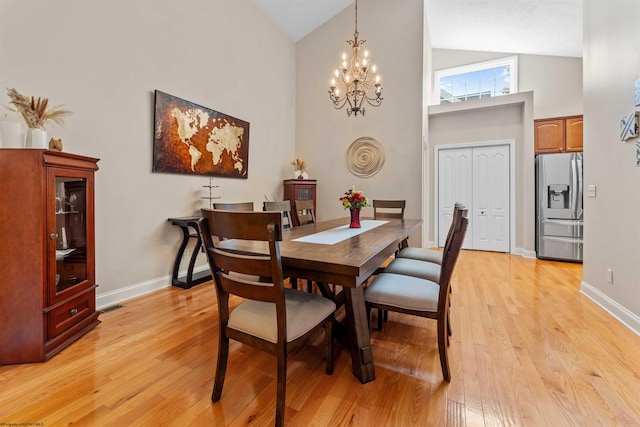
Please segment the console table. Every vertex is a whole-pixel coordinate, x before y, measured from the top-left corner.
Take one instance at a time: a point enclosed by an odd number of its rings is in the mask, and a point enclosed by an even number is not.
[[[174,264],[172,276],[172,285],[186,289],[188,289],[195,285],[211,280],[212,276],[209,269],[194,274],[193,270],[199,251],[202,246],[202,242],[198,225],[198,221],[201,217],[188,217],[168,218],[168,221],[172,224],[180,227],[183,233],[183,239],[178,250]],[[190,239],[197,239],[189,261],[187,272],[184,278],[179,277],[180,266],[186,248]]]

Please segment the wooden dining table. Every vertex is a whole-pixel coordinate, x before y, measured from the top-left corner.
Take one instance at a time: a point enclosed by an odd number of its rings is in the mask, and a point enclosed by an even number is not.
[[[328,284],[341,286],[344,291],[334,297],[338,305],[345,304],[345,318],[340,324],[336,334],[350,351],[352,363],[352,372],[363,384],[375,379],[375,375],[368,323],[364,299],[363,285],[372,274],[398,249],[398,245],[421,227],[422,221],[415,219],[387,219],[381,225],[335,243],[314,243],[295,240],[344,226],[348,227],[349,218],[343,218],[309,224],[284,230],[280,249],[284,276],[316,281],[323,286]],[[261,253],[269,253],[265,242],[226,240],[217,244],[223,247],[244,252]]]

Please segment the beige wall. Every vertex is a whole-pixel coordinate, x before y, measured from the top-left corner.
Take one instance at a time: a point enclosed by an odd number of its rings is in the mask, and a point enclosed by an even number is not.
[[[377,64],[382,78],[384,101],[380,107],[367,107],[365,116],[348,117],[345,109],[335,110],[329,99],[329,82],[342,52],[348,51],[346,40],[353,38],[354,22],[354,7],[349,7],[296,44],[296,155],[309,163],[309,177],[317,179],[318,220],[348,215],[337,200],[353,183],[370,198],[393,199],[407,199],[406,217],[420,218],[421,214],[422,120],[423,12],[421,0],[368,0],[358,4],[358,27],[360,38],[366,40],[365,46]],[[383,169],[375,176],[363,179],[350,173],[346,165],[346,153],[349,146],[356,139],[364,136],[375,138],[384,146],[386,157]],[[421,244],[421,235],[415,235],[409,240],[415,245]],[[365,215],[373,215],[369,208]]]
[[[433,49],[433,71],[517,55],[518,57],[518,76],[519,92],[534,91],[534,104],[533,109],[534,119],[582,114],[582,58],[506,53],[484,52],[443,49]]]
[[[640,17],[640,3],[635,0],[618,0],[610,3],[598,0],[586,0],[584,7],[584,123],[585,185],[597,185],[597,198],[584,197],[585,229],[584,280],[581,290],[640,334],[640,222],[637,217],[640,210],[640,168],[636,166],[636,150],[633,143],[640,138],[622,142],[619,136],[619,123],[622,116],[640,108],[634,106],[634,82],[640,78],[640,33],[637,28]],[[613,284],[607,283],[607,268],[613,269]]]
[[[167,222],[167,217],[191,215],[207,203],[199,198],[204,195],[208,177],[152,173],[153,90],[157,89],[250,122],[249,179],[215,179],[220,188],[215,192],[225,201],[253,200],[259,207],[265,195],[281,195],[282,178],[289,178],[291,160],[294,156],[295,86],[295,45],[281,32],[248,0],[202,2],[195,0],[172,1],[156,0],[123,1],[95,0],[85,2],[68,0],[1,0],[0,22],[0,88],[13,87],[26,94],[49,97],[54,104],[64,104],[75,113],[66,121],[66,128],[50,127],[49,136],[61,137],[66,151],[101,158],[96,178],[96,266],[99,305],[167,285],[181,232]]]
[[[430,176],[433,183],[435,170],[435,147],[456,144],[471,144],[513,140],[515,168],[514,196],[515,246],[510,248],[511,252],[530,257],[535,257],[534,181],[533,119],[532,117],[533,95],[531,91],[511,95],[452,104],[446,104],[429,107],[429,153],[432,160],[429,164]],[[429,244],[436,242],[435,235],[434,222],[437,218],[434,199],[435,191],[431,186],[427,194],[431,209],[431,220],[429,224]]]
[[[535,235],[533,119],[540,118],[582,114],[582,58],[575,58],[532,55],[518,55],[519,94],[487,100],[472,101],[465,103],[430,106],[429,154],[433,157],[433,147],[440,145],[486,142],[509,139],[515,141],[516,180],[515,227],[515,245],[510,252],[535,257]],[[515,54],[441,49],[433,49],[433,70],[437,70],[506,57]],[[428,243],[434,243],[434,191],[430,186],[427,197],[429,201],[431,218],[428,222]],[[432,159],[428,166],[433,180],[434,163]]]

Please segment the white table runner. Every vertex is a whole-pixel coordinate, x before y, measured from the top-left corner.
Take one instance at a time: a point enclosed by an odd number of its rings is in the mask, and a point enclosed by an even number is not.
[[[336,228],[294,239],[291,241],[300,242],[321,244],[332,245],[355,236],[382,225],[389,221],[375,220],[361,220],[361,228],[349,228],[349,225],[340,226]]]

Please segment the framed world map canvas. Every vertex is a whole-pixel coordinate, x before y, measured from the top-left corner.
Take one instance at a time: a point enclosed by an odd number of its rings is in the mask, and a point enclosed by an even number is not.
[[[156,90],[155,95],[155,121],[153,151],[153,172],[192,174],[246,179],[248,175],[249,123],[244,121]]]

